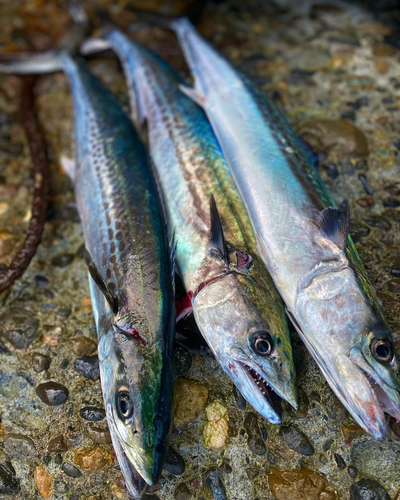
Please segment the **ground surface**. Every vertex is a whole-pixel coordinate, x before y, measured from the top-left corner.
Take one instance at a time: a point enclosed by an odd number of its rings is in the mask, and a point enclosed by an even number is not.
[[[367,11],[321,4],[312,6],[308,15],[294,16],[256,1],[233,1],[207,7],[198,29],[274,97],[291,121],[319,153],[320,172],[337,202],[346,197],[351,203],[351,233],[385,310],[399,353],[400,349],[400,209],[400,107],[400,40],[387,23],[383,24]],[[45,496],[60,499],[126,499],[117,462],[111,457],[105,421],[89,422],[81,416],[81,409],[88,406],[103,408],[100,381],[91,379],[75,369],[78,357],[95,355],[96,339],[83,254],[83,239],[70,182],[62,172],[59,159],[62,154],[71,155],[71,101],[68,85],[62,73],[41,78],[37,88],[38,105],[51,159],[51,209],[41,245],[27,272],[1,299],[0,348],[0,499],[17,490],[14,475],[21,484],[15,498],[31,500]],[[201,499],[349,499],[350,486],[363,478],[378,480],[393,500],[400,497],[400,429],[392,420],[388,440],[380,444],[352,427],[352,419],[334,396],[296,334],[293,338],[302,406],[298,414],[285,407],[283,426],[274,426],[250,413],[252,409],[238,410],[230,382],[215,362],[193,355],[191,368],[179,377],[199,381],[209,389],[208,404],[219,400],[227,409],[229,417],[229,442],[224,451],[212,451],[204,445],[202,435],[206,420],[204,412],[192,423],[178,427],[172,434],[172,446],[185,459],[186,471],[178,477],[166,472],[149,498],[166,500]],[[23,132],[18,122],[19,78],[0,76],[0,264],[7,264],[23,239],[29,218],[32,190],[29,155]],[[0,51],[43,50],[56,45],[69,20],[64,0],[6,0],[0,4]],[[105,7],[112,4],[111,12],[123,28],[184,71],[183,60],[173,35],[135,22],[135,16],[126,12],[126,0],[96,3]],[[90,60],[90,67],[116,94],[129,111],[125,85],[117,60],[108,58]],[[66,403],[54,407],[44,404],[34,390],[47,380],[62,384],[70,391]],[[165,1],[138,2],[144,7],[173,10]],[[335,121],[344,118],[360,130],[358,136],[346,122],[320,122],[323,117]],[[281,479],[273,470],[296,472]],[[184,8],[184,0],[175,5],[176,13]],[[14,470],[1,467],[10,461]],[[96,1],[87,1],[89,12]],[[386,498],[382,492],[372,498]]]

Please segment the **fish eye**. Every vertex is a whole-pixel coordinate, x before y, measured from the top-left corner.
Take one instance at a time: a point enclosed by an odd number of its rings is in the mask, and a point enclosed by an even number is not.
[[[389,340],[385,339],[374,339],[371,344],[371,350],[373,355],[378,361],[387,362],[391,361],[393,357],[394,351],[392,344]]]
[[[256,354],[264,357],[268,356],[273,352],[274,346],[271,335],[265,331],[257,331],[252,334],[251,340],[251,345]]]
[[[125,392],[119,392],[117,396],[117,406],[118,412],[121,418],[127,420],[131,418],[133,414],[133,405],[129,395],[128,392],[124,391]]]

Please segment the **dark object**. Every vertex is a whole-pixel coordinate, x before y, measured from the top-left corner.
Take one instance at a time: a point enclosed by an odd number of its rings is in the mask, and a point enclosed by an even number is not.
[[[98,357],[84,356],[75,361],[74,365],[74,369],[80,373],[85,377],[94,380],[98,380],[100,377],[99,364]]]
[[[0,273],[0,292],[8,288],[14,281],[20,277],[28,266],[31,260],[35,254],[42,235],[47,212],[49,183],[49,172],[47,156],[42,134],[38,122],[34,104],[34,89],[36,78],[32,77],[24,77],[21,90],[20,111],[22,122],[30,149],[33,165],[34,190],[32,208],[32,213],[28,228],[26,237],[22,246],[14,257],[11,263],[5,270]]]
[[[283,440],[288,447],[293,450],[305,456],[309,456],[313,455],[315,451],[314,448],[305,434],[299,429],[295,426],[290,424],[281,426],[280,431],[280,435]]]
[[[343,470],[346,468],[346,464],[343,458],[340,454],[336,453],[334,453],[334,458],[335,460],[339,470]]]
[[[75,255],[71,254],[67,253],[68,254],[64,254],[56,256],[51,260],[52,265],[56,266],[57,267],[64,268],[68,266],[73,260]]]
[[[47,278],[43,276],[39,275],[36,275],[34,278],[35,283],[38,288],[44,288],[48,286],[49,282]]]
[[[267,458],[268,462],[272,464],[276,464],[277,463],[277,459],[275,455],[270,451],[268,451],[267,454]]]
[[[69,360],[65,358],[62,362],[61,361],[60,368],[61,370],[65,370],[68,366],[69,364]]]
[[[384,42],[396,48],[400,49],[400,36],[396,35],[389,35],[384,37]]]
[[[1,324],[0,335],[3,337],[17,349],[26,349],[37,336],[39,325],[39,321],[35,315],[28,311],[16,306],[14,306],[7,309],[0,317],[0,326]]]
[[[193,313],[178,321],[175,330],[175,340],[178,344],[195,353],[211,358],[214,357],[207,343],[204,339],[199,330],[195,321]]]
[[[71,464],[66,462],[62,465],[62,469],[64,473],[70,477],[74,478],[78,478],[82,476],[82,474],[80,470],[78,468]]]
[[[350,465],[347,470],[349,475],[351,478],[355,478],[356,477],[358,472],[356,468],[356,467]]]
[[[395,208],[400,206],[400,199],[392,198],[386,198],[383,202],[384,207]]]
[[[185,469],[185,463],[183,458],[176,451],[169,447],[165,460],[164,466],[164,470],[174,475],[180,475],[184,473]]]
[[[390,497],[387,492],[381,484],[374,480],[366,478],[352,484],[350,488],[350,500],[390,500]]]
[[[243,411],[247,409],[246,408],[247,403],[245,399],[241,393],[234,384],[233,386],[233,395],[236,402],[238,408]]]
[[[323,167],[327,169],[327,172],[329,176],[330,177],[334,180],[338,178],[339,176],[339,172],[337,167],[334,163],[330,162],[327,162],[323,164]]]
[[[176,376],[180,376],[190,369],[192,362],[192,356],[188,350],[181,346],[175,346],[174,358],[173,363]]]
[[[253,412],[249,412],[246,416],[243,424],[248,436],[248,440],[247,443],[250,450],[255,454],[260,456],[266,454],[266,449],[264,441],[259,428],[257,415]]]
[[[0,464],[0,494],[9,495],[17,495],[20,491],[20,485],[19,481],[16,476],[15,470],[10,462],[6,462],[5,464]]]
[[[226,491],[222,479],[217,468],[212,467],[205,473],[204,482],[207,488],[211,491],[213,496],[213,500],[227,500]]]
[[[32,363],[34,371],[38,373],[42,372],[46,370],[50,367],[51,359],[49,356],[39,353],[33,353],[32,356]]]
[[[361,107],[370,105],[369,104],[369,100],[367,96],[365,96],[357,99],[356,101],[347,103],[348,106],[355,110],[359,110]]]
[[[53,406],[59,405],[65,402],[68,397],[69,393],[68,389],[64,386],[58,383],[51,381],[38,385],[36,389],[36,393],[43,402],[48,405]]]
[[[85,249],[84,256],[85,262],[88,268],[90,274],[93,280],[99,288],[103,294],[109,305],[114,314],[117,314],[118,310],[118,304],[117,297],[115,297],[105,281],[104,281],[93,260],[87,249]]]
[[[373,196],[374,194],[374,192],[369,185],[366,176],[363,174],[359,174],[359,176],[358,176],[366,192],[369,196]]]
[[[93,407],[88,407],[85,407],[80,410],[80,414],[82,418],[88,421],[100,421],[104,419],[106,415],[104,409]]]
[[[356,117],[356,115],[355,111],[349,110],[347,111],[346,111],[341,114],[341,118],[345,120],[348,120],[355,121]]]

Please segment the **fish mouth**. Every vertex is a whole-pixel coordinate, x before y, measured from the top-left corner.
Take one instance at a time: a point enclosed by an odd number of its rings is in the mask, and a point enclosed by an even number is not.
[[[280,424],[282,420],[282,412],[281,397],[272,388],[265,378],[251,367],[242,361],[235,361],[235,365],[233,369],[230,365],[231,371],[235,376],[236,384],[245,399],[252,405],[254,409],[266,418],[270,422],[276,424]],[[245,384],[236,373],[233,372],[238,371],[244,375]],[[260,398],[255,395],[255,390],[257,394],[263,396]]]

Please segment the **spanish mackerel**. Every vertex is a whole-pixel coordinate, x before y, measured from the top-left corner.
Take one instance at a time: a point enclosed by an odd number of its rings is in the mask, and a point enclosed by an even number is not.
[[[275,393],[297,407],[297,396],[290,338],[283,304],[265,266],[255,250],[255,238],[244,207],[212,130],[203,111],[180,91],[181,77],[161,59],[111,26],[105,37],[120,57],[127,77],[136,122],[139,126],[146,122],[150,155],[163,196],[169,228],[174,231],[176,244],[176,261],[187,295],[179,307],[178,320],[193,311],[197,324],[219,363],[251,405],[271,422],[278,424],[281,420],[279,399],[273,397]]]
[[[35,69],[35,57],[29,59],[27,67],[23,60],[1,66],[0,71],[23,73],[28,69],[37,72],[63,70],[68,77],[72,91],[74,112],[76,168],[69,173],[73,181],[85,238],[86,258],[90,273],[90,284],[95,321],[98,335],[98,346],[102,388],[109,427],[115,451],[129,491],[134,498],[139,498],[147,483],[153,485],[160,474],[167,449],[171,419],[173,374],[172,366],[175,314],[169,246],[155,182],[146,160],[146,153],[131,122],[115,99],[79,60],[71,58],[65,51],[40,56]]]
[[[387,433],[384,411],[400,420],[400,373],[392,339],[380,305],[351,239],[348,235],[349,221],[348,205],[344,203],[339,209],[309,159],[300,141],[282,114],[272,101],[201,37],[187,19],[181,18],[172,23],[194,77],[196,87],[185,91],[204,108],[218,139],[251,219],[257,242],[257,250],[267,266],[281,295],[286,303],[288,312],[301,337],[322,371],[331,387],[356,421],[376,439],[383,439]]]

